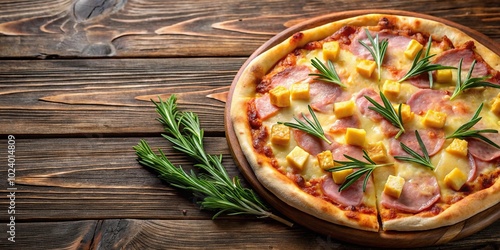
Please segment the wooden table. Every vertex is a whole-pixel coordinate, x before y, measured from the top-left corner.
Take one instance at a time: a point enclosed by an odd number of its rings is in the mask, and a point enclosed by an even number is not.
[[[500,42],[500,3],[494,0],[422,1],[253,1],[211,1],[189,0],[179,1],[147,0],[11,1],[1,0],[0,5],[0,117],[1,201],[0,249],[242,249],[367,249],[316,233],[299,225],[290,228],[271,220],[242,216],[225,216],[213,221],[211,212],[200,211],[191,196],[160,181],[154,173],[137,164],[133,147],[143,138],[155,148],[161,147],[174,164],[189,167],[192,161],[173,150],[161,136],[162,130],[150,99],[176,93],[180,109],[196,112],[206,133],[206,143],[209,153],[222,155],[229,174],[242,176],[231,157],[224,133],[224,102],[218,99],[229,87],[236,73],[251,53],[274,35],[292,25],[319,15],[358,9],[381,8],[412,11],[440,17],[469,27],[487,36],[495,42]],[[469,237],[443,245],[441,249],[475,248],[496,249],[500,246],[500,220]],[[15,145],[15,183],[8,185],[8,153],[8,145]],[[11,220],[9,210],[15,211],[15,243],[8,240]]]

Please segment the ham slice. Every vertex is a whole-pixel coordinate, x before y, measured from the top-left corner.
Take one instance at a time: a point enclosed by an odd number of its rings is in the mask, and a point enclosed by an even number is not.
[[[473,156],[469,153],[467,155],[469,160],[469,164],[471,168],[469,172],[467,182],[473,181],[476,177],[478,167],[477,169],[477,166],[476,161]]]
[[[354,115],[350,116],[338,119],[333,123],[330,129],[331,132],[336,133],[341,132],[339,133],[344,133],[347,129],[348,128],[360,128],[360,120],[358,116],[357,115]]]
[[[341,205],[348,206],[357,206],[361,204],[364,195],[363,188],[363,182],[364,178],[359,179],[346,189],[340,192],[339,191],[340,186],[334,182],[332,178],[328,177],[323,181],[321,186],[324,194],[335,202]],[[372,185],[371,178],[367,185],[367,189]]]
[[[409,37],[392,34],[385,32],[380,32],[376,33],[373,31],[369,32],[374,39],[377,34],[379,35],[379,41],[386,39],[388,40],[388,44],[386,54],[398,54],[404,51],[411,40]],[[353,38],[351,43],[349,49],[354,55],[360,58],[369,60],[373,60],[373,58],[369,51],[362,45],[358,41],[362,41],[366,44],[371,47],[371,44],[366,34],[365,30],[358,30],[358,31]],[[398,58],[393,56],[385,56],[384,60],[398,60]],[[391,64],[391,62],[389,61],[387,63]]]
[[[372,110],[368,108],[372,106],[374,106],[364,97],[366,96],[370,97],[378,103],[382,105],[383,105],[383,103],[381,99],[379,94],[374,90],[370,88],[366,88],[362,90],[356,95],[355,102],[357,106],[359,111],[365,116],[374,121],[378,122],[384,119],[380,114]]]
[[[427,151],[430,157],[439,152],[439,150],[443,147],[445,140],[445,135],[443,130],[439,129],[431,129],[431,128],[424,130],[417,130]],[[399,137],[399,140],[391,139],[389,153],[394,156],[409,156],[401,147],[400,142],[404,144],[422,156],[422,151],[417,141],[415,133],[410,132],[406,132]]]
[[[417,213],[429,208],[437,201],[441,198],[440,191],[436,178],[433,175],[429,174],[427,175],[416,175],[411,178],[413,179],[406,180],[401,194],[399,198],[395,198],[384,193],[382,193],[381,203],[384,207],[396,209],[411,213]]]
[[[491,161],[496,159],[500,157],[500,150],[482,141],[475,139],[469,139],[468,142],[468,147],[469,153],[475,157],[476,158],[482,161]],[[498,145],[500,145],[500,134],[496,133],[492,134],[482,134],[486,137],[494,142]]]
[[[420,115],[424,115],[427,110],[433,110],[442,112],[451,115],[455,114],[459,115],[463,115],[471,113],[471,112],[467,105],[461,100],[455,100],[452,102],[449,100],[450,96],[448,92],[443,90],[423,89],[416,92],[408,99],[407,103],[411,108],[414,113]]]
[[[465,43],[461,46],[457,48],[448,50],[440,54],[434,59],[434,63],[443,65],[448,66],[458,67],[459,62],[462,58],[462,73],[467,73],[469,70],[473,61],[477,59],[474,69],[472,73],[472,77],[480,77],[488,75],[489,71],[488,67],[483,60],[476,56],[473,50],[475,46],[474,47],[474,42],[470,41]]]
[[[257,92],[261,93],[265,93],[278,86],[283,86],[288,88],[294,83],[306,80],[309,76],[310,71],[308,67],[304,65],[298,66],[285,67],[284,70],[279,72],[275,74],[269,79],[264,79],[258,84],[257,88]]]
[[[293,129],[293,134],[294,138],[298,145],[300,147],[310,154],[315,156],[320,153],[326,150],[331,150],[335,148],[339,144],[329,138],[332,143],[333,144],[329,144],[323,140],[319,138],[302,131],[297,129]]]
[[[333,104],[336,102],[348,100],[348,96],[343,91],[340,86],[332,83],[323,82],[319,81],[314,81],[310,83],[310,104],[313,109],[320,112],[327,112],[333,110]]]
[[[280,109],[272,104],[271,105],[269,94],[266,94],[262,96],[255,99],[255,106],[257,113],[258,117],[264,120],[276,114],[279,110]]]

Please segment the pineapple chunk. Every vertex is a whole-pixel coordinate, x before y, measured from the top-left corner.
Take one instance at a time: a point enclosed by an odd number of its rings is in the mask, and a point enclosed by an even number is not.
[[[399,198],[403,189],[403,187],[405,183],[405,179],[399,176],[397,176],[389,175],[389,176],[385,184],[383,192],[386,194],[395,198]]]
[[[326,170],[330,169],[334,167],[334,161],[332,152],[329,150],[327,150],[322,152],[317,155],[317,159],[320,167],[324,170]]]
[[[370,78],[372,74],[376,67],[376,63],[375,61],[367,60],[359,60],[356,67],[356,71],[360,74],[365,77]]]
[[[495,114],[498,116],[500,116],[500,96],[499,98],[498,96],[494,98],[491,105],[490,110]]]
[[[289,143],[290,139],[290,128],[287,126],[283,124],[274,124],[271,129],[271,138],[270,140],[272,144],[281,145],[285,145]]]
[[[447,115],[444,113],[438,111],[432,110],[428,110],[425,115],[422,121],[423,124],[429,127],[440,128],[444,127],[444,125],[446,121]]]
[[[345,136],[346,143],[352,145],[359,146],[363,146],[365,142],[366,135],[366,131],[364,129],[348,128],[347,128]]]
[[[450,69],[444,69],[440,70],[437,70],[435,74],[436,80],[437,82],[444,83],[448,83],[452,81],[452,70]]]
[[[378,142],[371,144],[368,145],[367,152],[370,158],[377,163],[380,163],[387,162],[388,158],[386,147],[382,141],[378,141]]]
[[[302,82],[304,83],[298,83],[292,84],[290,92],[291,98],[294,100],[305,100],[309,99],[309,92],[310,88],[309,87],[309,83]]]
[[[383,94],[389,98],[397,98],[400,92],[400,87],[401,89],[400,83],[396,81],[386,80],[383,85],[382,88],[382,90]]]
[[[355,107],[356,107],[353,100],[348,100],[350,101],[346,101],[334,103],[334,114],[335,114],[337,118],[342,118],[346,117],[351,116],[353,115],[355,111]]]
[[[410,106],[406,104],[402,104],[401,107],[401,116],[404,124],[405,123],[410,121],[414,118],[414,114],[411,110],[411,108]],[[396,108],[396,111],[399,112],[398,108]]]
[[[419,51],[423,48],[423,45],[421,44],[417,41],[413,39],[412,39],[408,45],[404,53],[405,56],[409,59],[414,59],[414,58]]]
[[[463,140],[455,138],[449,146],[445,149],[446,151],[447,152],[455,155],[464,157],[467,156],[468,144],[469,143],[465,140]]]
[[[331,41],[323,44],[323,56],[325,60],[335,61],[338,55],[340,50],[339,43],[338,41]]]
[[[342,184],[345,180],[347,176],[353,172],[353,169],[347,169],[339,171],[335,172],[332,172],[332,178],[337,185],[338,185]]]
[[[290,91],[286,88],[282,86],[278,86],[269,91],[270,95],[270,103],[278,107],[286,107],[290,106]]]
[[[302,170],[309,156],[309,153],[297,146],[295,146],[293,150],[286,156],[286,161],[287,159],[288,163],[297,168],[301,170]]]
[[[451,171],[445,176],[444,181],[446,185],[447,185],[454,190],[457,191],[464,185],[467,180],[467,176],[460,170],[457,168],[455,168]]]

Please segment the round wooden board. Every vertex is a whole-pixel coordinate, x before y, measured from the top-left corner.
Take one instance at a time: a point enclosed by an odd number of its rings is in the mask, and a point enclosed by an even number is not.
[[[500,47],[486,36],[474,30],[450,21],[443,19],[418,13],[394,10],[360,10],[335,13],[318,17],[295,25],[281,32],[266,42],[253,53],[242,66],[232,83],[228,96],[225,109],[225,128],[227,140],[234,158],[243,175],[257,193],[279,212],[295,222],[307,228],[322,234],[328,235],[336,239],[361,245],[392,248],[433,246],[442,244],[468,236],[488,226],[500,218],[500,203],[466,220],[456,224],[431,230],[410,232],[384,231],[374,232],[364,231],[337,225],[317,218],[292,207],[278,198],[264,187],[258,180],[243,154],[232,126],[229,114],[234,87],[242,72],[251,60],[265,51],[286,39],[297,32],[335,21],[356,16],[375,13],[412,16],[437,21],[459,29],[472,37],[497,54],[500,54]]]

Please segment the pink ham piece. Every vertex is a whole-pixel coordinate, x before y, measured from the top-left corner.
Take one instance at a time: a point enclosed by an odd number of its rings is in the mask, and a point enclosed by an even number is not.
[[[314,81],[310,83],[310,104],[313,109],[320,112],[327,112],[333,110],[333,104],[336,102],[347,100],[348,98],[347,94],[345,94],[340,86],[336,84],[318,81]]]
[[[257,87],[257,91],[260,93],[265,93],[278,86],[283,86],[288,88],[294,83],[306,80],[309,76],[310,71],[308,67],[303,65],[304,66],[299,66],[287,67],[282,71],[275,74],[270,79],[266,79],[260,82]]]
[[[397,35],[392,34],[384,32],[379,32],[379,41],[386,39],[388,39],[388,45],[386,53],[389,54],[398,54],[403,52],[412,39],[408,37]],[[366,34],[365,30],[360,29],[353,38],[351,43],[349,49],[354,55],[360,58],[369,60],[373,60],[373,58],[368,50],[364,46],[359,43],[359,41],[363,41],[366,44],[371,47],[371,44]],[[389,57],[385,56],[384,60],[388,60],[392,59],[397,60],[397,57]],[[372,31],[370,33],[373,38],[378,34]],[[392,63],[389,61],[388,64]]]
[[[379,94],[374,90],[370,88],[366,88],[362,90],[356,95],[355,102],[360,112],[365,116],[376,122],[380,121],[384,118],[378,113],[377,112],[370,109],[368,108],[373,106],[373,104],[368,101],[369,100],[364,97],[367,96],[371,98],[382,105],[383,105],[383,103],[381,99]]]
[[[482,161],[491,161],[496,159],[500,157],[500,150],[482,141],[475,139],[469,139],[468,142],[468,147],[469,153],[475,157],[476,158]],[[496,133],[491,133],[493,134],[482,134],[486,137],[494,142],[498,145],[500,145],[500,134]]]
[[[469,153],[467,155],[469,160],[469,164],[471,168],[469,172],[467,182],[473,181],[476,177],[478,167],[477,169],[477,166],[476,161],[473,156]]]
[[[262,96],[255,99],[255,105],[258,117],[264,120],[276,114],[279,110],[280,109],[272,104],[271,105],[269,94],[266,94]]]
[[[331,132],[336,133],[344,133],[347,129],[348,128],[360,128],[361,123],[359,117],[356,115],[351,115],[353,116],[344,117],[336,120],[332,125],[330,129]]]
[[[331,199],[335,202],[341,205],[348,206],[357,206],[361,204],[364,195],[363,188],[363,183],[364,177],[359,179],[346,189],[340,192],[339,191],[340,186],[334,182],[332,178],[328,177],[324,179],[324,180],[321,186],[325,195]],[[371,179],[367,182],[367,190],[373,185]]]
[[[434,59],[434,63],[443,65],[448,66],[458,67],[459,62],[462,58],[462,73],[467,73],[469,70],[473,61],[476,60],[476,56],[473,50],[475,47],[473,42],[470,41],[457,48],[448,50],[440,54]],[[487,65],[481,60],[476,62],[474,69],[472,73],[472,77],[480,77],[485,76],[489,74],[489,70]]]
[[[339,144],[329,138],[329,139],[333,143],[329,145],[328,143],[323,140],[319,138],[302,131],[297,129],[293,129],[293,134],[294,138],[298,145],[300,147],[310,154],[315,156],[320,153],[326,150],[331,150],[335,148]]]
[[[449,92],[442,90],[423,89],[416,92],[408,99],[407,103],[411,108],[414,113],[420,115],[424,115],[427,110],[433,110],[445,113],[449,115],[454,115],[452,114],[460,115],[473,114],[469,107],[462,100],[458,100],[450,101],[450,97]]]
[[[439,152],[443,146],[445,141],[445,135],[442,129],[432,129],[431,128],[424,130],[417,130],[427,151],[430,157]],[[406,132],[399,137],[399,140],[391,139],[389,153],[394,156],[409,156],[401,147],[400,142],[404,144],[422,156],[422,152],[418,143],[415,133],[410,132]]]
[[[381,203],[384,207],[396,209],[411,213],[418,213],[430,207],[441,198],[440,191],[436,178],[430,174],[428,175],[415,175],[412,179],[406,180],[401,194],[399,198],[395,198],[384,193],[382,193]]]

